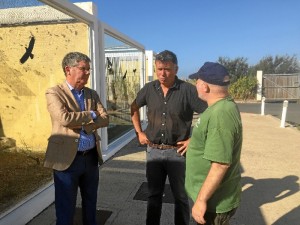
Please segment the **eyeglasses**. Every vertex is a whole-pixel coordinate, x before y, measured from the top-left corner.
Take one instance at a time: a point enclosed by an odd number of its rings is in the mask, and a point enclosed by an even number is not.
[[[93,70],[90,68],[83,67],[75,66],[75,67],[84,72],[89,72]]]

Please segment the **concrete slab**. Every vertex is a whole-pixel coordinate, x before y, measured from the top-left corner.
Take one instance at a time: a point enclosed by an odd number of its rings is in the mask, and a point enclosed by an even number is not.
[[[242,117],[244,128],[244,141],[241,161],[243,169],[242,177],[243,189],[241,205],[236,214],[231,221],[231,225],[298,225],[299,221],[300,209],[299,204],[300,200],[299,183],[300,172],[299,168],[300,154],[300,131],[292,127],[280,128],[279,120],[271,116],[264,116],[253,114],[242,113]],[[109,219],[106,221],[105,225],[138,225],[145,224],[146,206],[146,201],[132,200],[135,194],[142,183],[146,181],[145,172],[145,147],[139,146],[135,138],[101,167],[98,203],[99,209],[108,210],[113,212]],[[27,224],[32,225],[42,224],[51,225],[55,224],[55,213],[52,205],[50,207]],[[161,220],[161,224],[165,225],[173,224],[173,215],[174,205],[164,203]],[[77,204],[80,205],[80,197]],[[196,224],[191,220],[191,224]]]

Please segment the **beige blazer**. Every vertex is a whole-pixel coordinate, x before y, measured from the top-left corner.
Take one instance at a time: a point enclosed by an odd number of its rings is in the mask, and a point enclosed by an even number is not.
[[[61,171],[67,169],[71,164],[76,156],[80,134],[80,130],[83,128],[88,133],[94,133],[96,142],[99,164],[103,163],[102,153],[100,147],[100,138],[97,132],[97,128],[108,126],[109,121],[106,109],[104,108],[96,91],[86,87],[84,89],[85,111],[81,111],[80,107],[71,91],[65,82],[64,83],[51,88],[46,91],[47,108],[50,114],[52,125],[52,131],[50,136],[48,139],[48,144],[46,152],[44,166],[50,168]],[[90,111],[98,111],[100,114],[95,121],[92,119]]]

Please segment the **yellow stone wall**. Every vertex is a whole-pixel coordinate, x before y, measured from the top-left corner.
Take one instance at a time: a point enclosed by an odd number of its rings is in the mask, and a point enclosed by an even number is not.
[[[18,26],[4,27],[0,27],[0,120],[0,137],[3,136],[15,139],[18,147],[26,147],[32,150],[39,151],[44,151],[51,131],[51,126],[50,117],[46,107],[45,90],[50,87],[62,82],[65,80],[61,66],[61,62],[65,54],[71,51],[79,51],[89,55],[89,38],[88,25],[81,23],[65,23],[61,24],[41,24]],[[33,50],[34,58],[30,58],[23,64],[20,63],[20,59],[24,53],[32,36],[36,37]]]

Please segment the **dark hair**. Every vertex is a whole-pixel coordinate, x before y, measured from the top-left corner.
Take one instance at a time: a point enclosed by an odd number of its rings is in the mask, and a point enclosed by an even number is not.
[[[70,52],[65,55],[62,61],[62,68],[65,74],[65,67],[68,66],[72,67],[77,66],[78,62],[84,61],[87,62],[91,62],[90,58],[86,55],[82,53],[78,52]]]
[[[171,62],[177,65],[178,65],[178,63],[176,55],[172,52],[168,50],[165,50],[159,53],[155,56],[155,61],[158,60],[158,61],[167,62]]]

